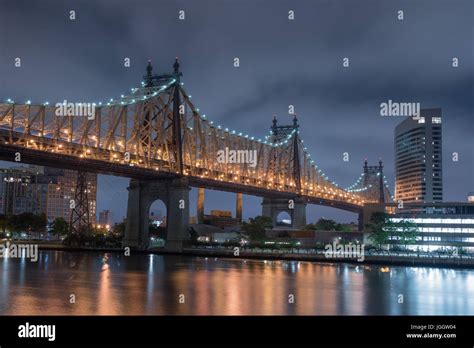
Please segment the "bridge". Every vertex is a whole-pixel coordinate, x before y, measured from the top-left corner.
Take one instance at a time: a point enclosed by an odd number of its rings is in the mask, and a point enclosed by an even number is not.
[[[83,114],[80,107],[63,108],[68,111],[58,115],[59,104],[18,103],[10,99],[0,105],[0,160],[77,170],[81,173],[90,172],[131,178],[127,212],[127,222],[124,245],[141,248],[148,247],[148,211],[154,200],[161,199],[167,207],[167,249],[180,250],[187,233],[189,221],[189,187],[200,187],[198,210],[203,210],[203,188],[235,192],[241,208],[241,194],[263,197],[262,214],[274,218],[280,211],[288,211],[292,218],[293,228],[299,228],[306,224],[305,204],[323,205],[362,214],[364,205],[389,201],[390,197],[384,181],[382,165],[370,167],[365,163],[364,170],[358,180],[348,188],[342,188],[330,180],[315,163],[304,144],[296,115],[291,125],[278,125],[276,117],[268,135],[258,138],[219,126],[210,120],[194,105],[191,97],[184,89],[179,61],[175,60],[172,73],[155,75],[149,61],[142,85],[115,100],[89,104],[94,113],[92,118]],[[78,184],[76,208],[72,214],[71,223],[79,232],[78,224],[87,224],[84,187]],[[253,162],[248,161],[250,154],[255,154]]]

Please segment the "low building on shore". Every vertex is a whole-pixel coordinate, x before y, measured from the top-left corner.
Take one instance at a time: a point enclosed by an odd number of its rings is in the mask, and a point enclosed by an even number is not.
[[[192,224],[190,227],[196,232],[197,236],[197,241],[207,243],[222,243],[239,241],[242,242],[247,240],[246,236],[242,235],[239,230],[232,228],[233,227],[221,228],[216,226],[201,224]]]
[[[417,225],[419,232],[415,244],[407,246],[409,249],[427,251],[441,251],[456,248],[462,248],[462,250],[470,253],[474,252],[474,203],[449,202],[447,203],[424,204],[419,209],[401,209],[390,218],[394,222],[398,222],[402,220],[407,220]],[[390,238],[390,244],[399,244],[399,237],[394,236]]]
[[[267,237],[270,238],[280,239],[298,243],[301,248],[309,248],[322,247],[327,244],[340,243],[344,244],[353,243],[353,244],[364,243],[364,232],[353,232],[331,231],[300,230],[295,230],[289,229],[285,230],[281,229],[266,230]]]

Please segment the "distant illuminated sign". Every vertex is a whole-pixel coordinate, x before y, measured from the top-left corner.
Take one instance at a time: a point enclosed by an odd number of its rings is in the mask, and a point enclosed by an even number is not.
[[[18,178],[10,177],[11,178],[5,177],[4,180],[6,182],[22,182],[22,178]]]
[[[468,202],[470,203],[474,203],[474,193],[469,193],[468,196]]]

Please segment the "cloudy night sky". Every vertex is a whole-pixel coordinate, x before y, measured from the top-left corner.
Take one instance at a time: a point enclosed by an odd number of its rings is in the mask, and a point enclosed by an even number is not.
[[[64,100],[97,102],[119,97],[140,84],[148,59],[152,60],[155,73],[171,71],[175,55],[180,59],[184,86],[198,108],[217,124],[260,138],[268,133],[273,115],[277,115],[279,123],[291,123],[287,105],[294,105],[300,124],[301,135],[313,159],[329,178],[344,187],[351,185],[361,173],[364,157],[374,166],[382,157],[391,193],[394,185],[394,128],[403,118],[380,116],[380,103],[389,101],[420,102],[422,107],[441,107],[443,119],[443,156],[444,200],[449,201],[466,201],[467,192],[474,191],[474,173],[473,135],[474,127],[473,44],[474,2],[470,0],[419,0],[415,1],[345,0],[224,0],[174,1],[120,0],[43,1],[0,0],[0,99],[11,98],[16,101],[55,102]],[[128,179],[100,175],[98,191],[98,210],[111,209],[117,222],[125,215]],[[308,223],[322,216],[345,221],[356,221],[357,215],[319,206],[307,206]],[[207,191],[206,209],[235,209],[234,194]],[[244,218],[260,214],[260,198],[244,196]],[[195,215],[197,194],[194,188],[191,197],[191,215]],[[185,21],[178,19],[178,10],[185,10]],[[15,57],[21,57],[22,67],[14,67]],[[342,67],[344,57],[350,58],[350,67]],[[76,20],[69,20],[69,10],[76,11]],[[452,67],[453,56],[459,59],[459,68]],[[398,20],[398,10],[404,10],[404,20]],[[123,67],[127,56],[131,61],[131,68]],[[287,19],[290,9],[296,14],[294,20]],[[452,161],[453,151],[459,154],[459,162]],[[349,152],[349,162],[343,161],[343,152]],[[233,59],[240,58],[240,67],[234,67]],[[13,165],[2,161],[1,167]]]

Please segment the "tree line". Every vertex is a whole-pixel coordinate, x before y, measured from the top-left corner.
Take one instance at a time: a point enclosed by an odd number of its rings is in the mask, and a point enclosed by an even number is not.
[[[406,249],[408,245],[416,244],[417,238],[419,234],[419,229],[417,225],[409,220],[403,219],[396,222],[392,220],[390,215],[384,212],[377,212],[372,214],[369,224],[366,225],[366,231],[370,233],[369,238],[379,249],[388,244],[398,244],[403,245]]]
[[[405,248],[416,243],[419,233],[419,229],[416,224],[405,219],[396,222],[391,219],[391,215],[384,212],[377,212],[372,215],[369,223],[365,227],[365,232],[369,233],[369,239],[377,248],[381,249],[384,245],[393,244],[403,245]],[[257,216],[242,224],[242,232],[248,235],[250,240],[254,242],[266,239],[266,229],[271,229],[273,225],[270,217]],[[333,220],[321,218],[315,223],[311,223],[305,226],[304,230],[325,231],[351,232],[350,226],[338,223]]]
[[[25,233],[31,237],[35,235],[38,237],[39,235],[48,233],[48,221],[45,214],[38,215],[31,213],[24,213],[16,215],[8,215],[0,214],[0,234],[5,238],[8,232],[15,234]],[[49,226],[49,233],[54,236],[59,237],[66,237],[70,232],[69,222],[60,217],[53,220]],[[107,229],[90,226],[86,232],[93,235],[109,233]],[[125,221],[114,225],[112,232],[117,235],[123,235],[125,227]]]
[[[37,215],[30,213],[24,213],[17,215],[0,215],[0,228],[5,236],[7,231],[14,233],[20,233],[25,232],[31,235],[33,233],[41,234],[46,232],[47,223],[47,219],[45,214]]]

